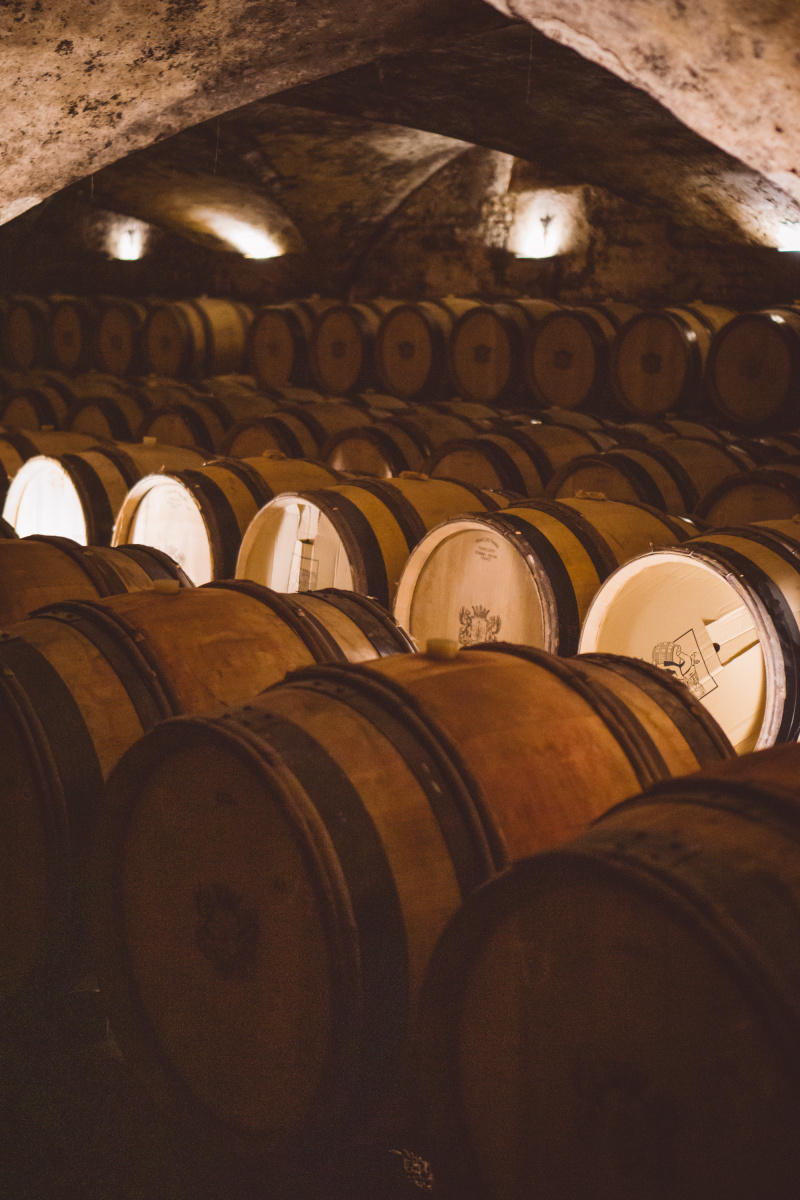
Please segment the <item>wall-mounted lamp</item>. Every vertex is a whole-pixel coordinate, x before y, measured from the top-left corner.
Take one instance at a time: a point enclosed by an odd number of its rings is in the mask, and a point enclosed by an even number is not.
[[[263,260],[279,256],[285,253],[285,249],[268,230],[224,212],[208,208],[193,207],[190,215],[192,222],[198,227],[212,233],[231,247],[241,253],[245,258]]]
[[[581,200],[579,195],[573,192],[541,189],[529,192],[521,192],[517,194],[515,215],[509,237],[508,248],[520,258],[538,259],[551,257],[564,253],[570,249],[575,241],[581,212]]]
[[[106,251],[115,259],[126,261],[132,261],[140,259],[146,251],[151,227],[146,223],[133,218],[121,217],[110,223],[106,236]]]
[[[776,243],[777,249],[781,252],[800,252],[800,221],[783,221],[778,227],[776,233]]]

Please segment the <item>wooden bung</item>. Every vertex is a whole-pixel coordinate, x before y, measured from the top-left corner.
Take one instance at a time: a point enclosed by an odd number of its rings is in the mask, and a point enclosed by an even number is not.
[[[15,541],[0,542],[0,630],[22,620],[30,613],[45,605],[67,600],[91,600],[150,588],[162,581],[176,581],[182,586],[191,586],[191,582],[175,562],[159,550],[144,546],[132,546],[116,549],[98,546],[86,547],[68,538],[36,535]]]
[[[146,371],[144,339],[144,328],[149,309],[147,302],[122,298],[105,298],[100,301],[100,313],[96,335],[96,364],[99,370],[116,376],[141,375]]]
[[[442,1195],[474,1200],[543,1195],[550,1200],[639,1200],[645,1196],[787,1200],[800,1192],[798,1068],[800,904],[800,748],[782,747],[662,784],[614,809],[571,843],[520,863],[466,901],[438,945],[422,992],[416,1027],[418,1097],[422,1097],[428,1145]]]
[[[245,703],[291,669],[313,663],[408,650],[404,634],[391,638],[391,619],[386,613],[379,635],[375,615],[362,606],[340,607],[335,596],[326,601],[335,610],[325,624],[295,601],[249,583],[228,583],[197,589],[150,590],[93,601],[66,601],[38,610],[35,615],[0,634],[0,708],[5,736],[0,762],[0,818],[5,835],[0,842],[0,986],[5,1004],[30,995],[31,990],[73,984],[87,968],[77,948],[77,918],[83,896],[85,859],[105,779],[123,752],[147,730],[169,716]]]
[[[629,320],[615,342],[612,355],[611,379],[616,399],[625,412],[645,418],[701,407],[704,399],[703,380],[711,342],[716,333],[737,315],[732,310],[696,303],[689,306],[673,307],[641,313]]]
[[[252,312],[246,305],[236,302],[202,297],[194,300],[153,304],[147,317],[144,334],[146,359],[149,370],[158,375],[199,379],[205,376],[240,372],[244,367],[247,333],[252,320]]]
[[[86,449],[54,456],[41,454],[31,458],[18,470],[8,489],[3,514],[22,537],[37,534],[64,536],[84,545],[109,545],[117,515],[130,488],[143,476],[157,470],[170,469],[177,470],[202,463],[204,457],[195,450],[153,443],[121,443],[112,445],[96,444]]]
[[[777,306],[759,312],[743,313],[725,326],[715,337],[710,349],[707,367],[707,382],[710,401],[719,419],[732,426],[746,430],[795,427],[798,423],[797,397],[800,386],[800,310],[793,306]]]
[[[313,490],[288,492],[277,496],[254,517],[243,538],[236,569],[237,578],[252,579],[283,592],[303,592],[333,586],[372,596],[387,607],[392,602],[403,567],[412,549],[433,526],[458,512],[487,510],[506,506],[507,498],[464,485],[407,473],[391,480],[365,479]]]
[[[725,731],[739,754],[797,739],[800,732],[800,642],[797,631],[800,618],[800,524],[794,519],[712,530],[673,549],[657,549],[620,567],[600,588],[585,617],[580,644],[581,651],[623,654],[650,662],[683,680]]]
[[[306,488],[323,487],[337,482],[339,475],[320,464],[309,461],[263,456],[246,459],[220,459],[186,469],[158,469],[142,478],[131,487],[120,507],[113,533],[112,544],[118,546],[131,542],[155,546],[174,558],[197,585],[234,576],[243,535],[256,514],[277,494]]]
[[[463,646],[497,640],[534,646],[566,656],[577,652],[582,621],[601,583],[624,562],[657,546],[670,546],[686,541],[697,532],[690,524],[648,507],[611,501],[601,497],[587,497],[561,502],[530,500],[497,512],[453,517],[434,528],[414,547],[401,576],[394,605],[395,617],[421,648],[432,638],[449,639]]]
[[[522,646],[449,652],[440,645],[432,655],[396,656],[366,665],[321,666],[300,671],[237,710],[162,724],[126,755],[109,784],[98,843],[94,925],[103,993],[121,1053],[166,1105],[196,1132],[235,1150],[279,1156],[293,1143],[381,1125],[385,1094],[394,1090],[419,986],[439,933],[467,896],[510,861],[563,842],[612,805],[658,780],[716,763],[732,751],[687,690],[643,664],[565,661]]]

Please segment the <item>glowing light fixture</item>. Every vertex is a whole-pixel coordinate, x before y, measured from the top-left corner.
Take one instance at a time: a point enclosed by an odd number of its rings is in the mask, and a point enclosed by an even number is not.
[[[777,233],[777,249],[782,252],[800,252],[800,221],[784,221],[778,226]]]
[[[509,249],[520,258],[538,259],[556,256],[570,249],[575,239],[579,219],[581,202],[577,194],[552,190],[538,190],[518,195],[514,222],[509,237]]]
[[[246,258],[262,260],[282,255],[285,251],[283,246],[267,231],[239,218],[218,210],[194,208],[191,214],[192,220],[214,234]]]
[[[122,218],[111,224],[106,239],[106,247],[110,255],[118,260],[133,261],[140,259],[144,254],[147,244],[150,226],[146,223],[133,218]]]

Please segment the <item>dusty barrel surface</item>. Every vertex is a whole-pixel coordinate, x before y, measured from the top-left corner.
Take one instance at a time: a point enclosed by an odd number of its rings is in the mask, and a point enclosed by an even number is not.
[[[66,601],[48,606],[0,635],[0,713],[3,719],[4,750],[0,760],[0,808],[5,832],[0,849],[0,987],[5,1000],[26,994],[33,987],[68,983],[74,974],[75,900],[104,780],[124,751],[149,729],[169,716],[243,703],[299,665],[356,657],[357,661],[384,652],[401,653],[409,644],[400,631],[391,639],[391,618],[385,613],[382,638],[374,632],[375,619],[361,606],[344,612],[333,597],[327,622],[292,600],[247,583],[183,589],[174,581],[163,590],[142,591],[95,601]]]
[[[710,400],[720,419],[740,429],[753,429],[775,427],[796,428],[800,412],[797,398],[800,385],[800,310],[795,306],[777,306],[760,312],[743,313],[724,327],[714,339],[708,356],[707,379]]]
[[[653,551],[620,567],[600,588],[586,615],[580,642],[581,651],[623,654],[653,662],[683,681],[722,726],[739,753],[797,739],[800,734],[800,540],[797,523],[791,519],[709,531],[679,547]]]
[[[411,551],[429,529],[456,512],[492,509],[505,506],[509,502],[502,496],[447,480],[433,480],[410,473],[388,480],[360,480],[313,490],[286,492],[268,503],[253,519],[244,536],[236,568],[237,578],[252,579],[282,592],[301,592],[332,586],[369,595],[388,606],[393,599],[401,573]]]
[[[155,471],[170,469],[177,470],[202,463],[204,457],[197,450],[147,442],[134,444],[94,445],[88,448],[55,456],[38,455],[29,459],[17,472],[9,487],[3,510],[4,518],[12,523],[22,537],[32,534],[49,534],[68,537],[85,545],[109,545],[116,518],[130,488],[143,476]]]
[[[153,305],[147,317],[144,334],[146,362],[149,370],[156,374],[171,377],[201,378],[213,375],[236,373],[244,367],[247,334],[252,320],[252,312],[246,305],[236,302],[216,299],[201,298]]]
[[[704,373],[712,340],[716,333],[737,315],[732,310],[697,303],[689,306],[667,308],[638,314],[627,323],[615,342],[612,355],[611,378],[616,399],[626,412],[643,417],[699,408],[704,400]]]
[[[398,656],[365,666],[320,667],[297,673],[247,706],[220,716],[171,722],[148,735],[121,763],[110,784],[99,860],[96,920],[103,984],[115,1035],[124,1053],[168,1105],[209,1136],[268,1153],[348,1122],[368,1121],[402,1057],[410,1014],[430,953],[444,924],[465,898],[507,860],[557,844],[615,802],[657,779],[726,757],[729,747],[683,689],[648,667],[590,666],[512,647],[468,650],[445,662],[424,655]]]
[[[540,500],[514,504],[500,512],[457,516],[431,530],[411,553],[400,579],[394,606],[395,617],[422,648],[431,637],[449,639],[465,645],[498,640],[534,646],[564,655],[576,654],[583,619],[601,583],[622,563],[658,545],[674,545],[689,539],[696,532],[692,526],[653,509],[601,499],[582,498],[559,503]]]
[[[531,424],[515,427],[503,425],[470,438],[460,438],[447,443],[434,452],[425,464],[425,469],[433,478],[453,478],[472,485],[510,491],[522,496],[536,496],[541,494],[558,469],[572,460],[613,445],[613,439],[602,433],[556,425]]]
[[[35,536],[0,544],[0,629],[21,621],[32,611],[45,605],[66,600],[92,600],[153,587],[156,581],[177,581],[183,586],[191,586],[191,582],[175,562],[159,550],[143,546],[131,546],[117,550],[96,546],[87,547],[67,538]]]
[[[800,1189],[798,1062],[800,1043],[798,884],[800,877],[800,748],[785,746],[659,786],[617,807],[569,845],[517,864],[467,902],[438,945],[423,993],[418,1024],[418,1067],[437,1177],[445,1197],[482,1200],[541,1194],[552,1200],[634,1200],[653,1195],[691,1200],[790,1200]]]
[[[243,535],[260,509],[281,492],[336,483],[340,476],[320,464],[308,461],[264,456],[241,460],[221,459],[184,469],[166,470],[158,468],[133,485],[122,502],[113,532],[113,544],[117,547],[129,542],[153,545],[173,557],[197,584],[233,577]]]

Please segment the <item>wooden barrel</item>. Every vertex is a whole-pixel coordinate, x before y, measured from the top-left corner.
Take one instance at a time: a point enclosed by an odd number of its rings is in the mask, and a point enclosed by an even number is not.
[[[10,298],[10,305],[4,321],[4,357],[7,364],[14,370],[26,371],[48,365],[49,343],[49,302],[44,298],[26,295],[15,295]]]
[[[18,431],[0,430],[0,501],[4,501],[11,481],[25,462],[36,455],[57,455],[85,450],[97,444],[97,439],[92,436],[77,433],[28,431],[24,433]]]
[[[647,422],[641,421],[627,421],[614,427],[622,431],[627,431],[642,435],[646,441],[658,443],[667,441],[676,436],[687,438],[719,442],[728,441],[715,429],[699,422],[678,418],[658,418]]]
[[[85,450],[58,455],[39,455],[31,458],[19,469],[9,487],[2,515],[14,526],[21,537],[37,533],[68,537],[83,545],[109,545],[117,515],[129,490],[142,476],[164,469],[178,470],[203,463],[203,456],[190,449],[147,442],[138,444],[95,445]]]
[[[293,668],[310,663],[346,659],[348,645],[355,643],[360,659],[370,632],[359,640],[355,629],[361,610],[354,608],[349,624],[340,608],[328,626],[292,600],[251,584],[229,582],[204,588],[142,591],[95,601],[68,601],[41,609],[31,618],[9,628],[0,640],[0,704],[4,733],[0,806],[3,827],[0,902],[0,986],[5,1004],[36,986],[72,982],[83,963],[76,962],[74,947],[75,893],[106,777],[123,752],[148,729],[172,714],[215,710],[247,701]],[[396,655],[408,646],[400,632],[391,650]],[[336,641],[335,629],[343,630],[343,647]]]
[[[697,507],[697,515],[714,527],[747,524],[769,520],[786,520],[800,513],[800,457],[784,461],[772,466],[762,467],[740,476],[729,477],[716,486]]]
[[[322,451],[326,460],[334,469],[386,479],[408,470],[419,471],[436,447],[450,440],[472,432],[474,425],[470,420],[448,413],[420,407],[394,416],[371,426],[361,426],[343,430],[329,439]]]
[[[569,410],[582,408],[601,409],[607,405],[610,392],[609,370],[611,349],[622,323],[610,308],[605,309],[600,306],[586,306],[553,311],[537,324],[526,346],[526,383],[544,409],[554,406]]]
[[[401,575],[394,606],[395,617],[421,648],[431,639],[449,639],[463,646],[497,640],[534,646],[565,656],[577,653],[582,621],[601,583],[621,564],[655,546],[671,546],[688,540],[697,532],[689,525],[654,509],[606,500],[583,498],[565,502],[525,501],[498,512],[455,516],[431,530],[413,550]]]
[[[53,296],[51,300],[49,319],[49,362],[58,370],[68,374],[89,369],[95,365],[97,328],[99,321],[99,310],[96,302],[85,297],[65,296]]]
[[[89,433],[99,438],[114,441],[136,441],[142,425],[151,412],[152,408],[143,390],[132,388],[125,393],[117,392],[109,396],[95,396],[77,401],[66,421],[67,429],[74,432]]]
[[[181,380],[150,374],[135,380],[136,384],[146,395],[152,406],[157,407],[163,407],[169,404],[180,403],[196,398],[198,394],[198,387]]]
[[[282,453],[292,458],[312,457],[317,458],[330,437],[340,431],[371,423],[372,418],[361,409],[347,403],[298,406],[284,408],[278,407],[268,416],[246,419],[238,422],[229,430],[225,442],[225,452],[236,457],[249,457],[270,452]]]
[[[392,413],[406,411],[414,406],[403,399],[370,389],[365,389],[356,396],[350,398],[349,402],[363,406],[365,410],[378,419],[383,416],[390,416]]]
[[[375,385],[377,381],[375,346],[377,334],[383,314],[393,306],[394,302],[374,301],[369,303],[333,304],[317,317],[310,341],[310,363],[314,379],[323,391],[335,395],[343,395]]]
[[[139,428],[140,436],[152,438],[158,442],[195,449],[209,455],[221,453],[231,422],[225,409],[215,397],[199,393],[175,403],[168,403],[152,410],[145,418]]]
[[[175,1112],[212,1140],[275,1157],[299,1136],[335,1135],[336,1127],[379,1123],[383,1098],[395,1083],[421,978],[440,931],[465,897],[509,860],[560,843],[614,803],[663,777],[717,762],[731,750],[686,694],[647,669],[604,667],[589,674],[580,664],[524,648],[465,651],[444,662],[425,655],[396,656],[366,666],[318,667],[299,672],[239,710],[161,725],[124,758],[110,783],[100,843],[95,925],[103,992],[122,1053]]]
[[[96,334],[96,347],[95,364],[99,370],[117,376],[137,376],[145,373],[146,367],[144,340],[144,329],[148,311],[147,302],[115,297],[101,299]]]
[[[619,653],[650,661],[684,681],[722,727],[739,753],[797,739],[800,734],[800,539],[800,527],[795,520],[775,521],[709,531],[677,548],[652,551],[622,566],[602,584],[585,618],[580,645],[582,651]]]
[[[524,371],[525,344],[536,326],[532,316],[518,305],[499,303],[476,305],[460,316],[453,329],[450,340],[450,372],[457,393],[465,399],[488,404],[500,404],[512,401],[523,403],[527,393]],[[546,301],[538,301],[545,311],[555,311],[558,306]]]
[[[711,343],[716,333],[737,316],[732,310],[697,303],[689,306],[667,308],[641,313],[627,323],[615,343],[612,355],[611,380],[617,401],[626,412],[646,418],[666,413],[700,408],[704,401],[703,377]]]
[[[611,499],[648,504],[675,515],[685,515],[693,512],[702,498],[722,479],[751,469],[753,465],[747,457],[724,445],[698,440],[674,438],[668,442],[630,447],[621,447],[567,463],[555,474],[547,488],[547,496],[553,499],[564,499],[582,492],[602,493]]]
[[[20,540],[0,542],[0,630],[19,622],[35,610],[45,605],[67,600],[91,600],[161,586],[164,581],[177,581],[182,586],[192,586],[190,581],[177,564],[161,551],[142,546],[132,546],[115,550],[97,546],[85,547],[67,538],[34,535]]]
[[[148,369],[158,375],[191,378],[240,372],[245,364],[246,340],[252,317],[252,311],[240,302],[203,298],[184,301],[153,304],[147,317],[144,332],[145,354]]]
[[[614,442],[592,432],[551,425],[528,425],[515,428],[507,427],[445,444],[427,460],[424,470],[434,478],[452,478],[477,486],[509,491],[525,497],[541,495],[556,470],[563,464]]]
[[[287,492],[276,497],[254,517],[243,538],[236,570],[237,578],[252,579],[283,592],[311,591],[332,586],[372,596],[387,607],[391,602],[408,555],[427,530],[456,513],[506,507],[506,498],[447,480],[433,480],[410,473],[390,480],[361,480],[310,491]]]
[[[121,505],[111,541],[115,547],[130,542],[157,546],[177,561],[196,584],[233,577],[243,535],[253,518],[275,495],[287,491],[327,486],[338,481],[338,474],[315,462],[263,456],[247,459],[220,459],[188,469],[157,470],[134,483]]]
[[[800,310],[789,305],[765,309],[760,312],[743,313],[720,330],[711,345],[706,374],[709,398],[718,418],[737,429],[794,428],[797,424],[797,396],[800,385]]]
[[[266,307],[258,309],[249,332],[247,358],[249,369],[263,387],[268,388],[290,385],[309,385],[314,381],[310,363],[310,345],[315,320],[328,308],[333,306],[334,302],[317,298]]]
[[[38,383],[31,386],[23,386],[12,390],[0,400],[0,422],[10,428],[28,431],[60,429],[67,423],[70,411],[70,403],[64,396],[62,391],[46,383]]]
[[[453,391],[454,386],[449,369],[449,344],[455,323],[462,314],[478,306],[476,301],[451,297],[438,300],[429,300],[416,303],[398,303],[383,319],[379,328],[376,343],[376,365],[378,376],[389,393],[407,399],[441,400]]]
[[[570,844],[517,864],[466,902],[437,947],[421,997],[417,1068],[441,1194],[471,1200],[528,1195],[557,1200],[635,1200],[652,1197],[788,1200],[800,1191],[798,1068],[798,977],[800,841],[799,748],[782,747],[658,786],[614,809]]]

